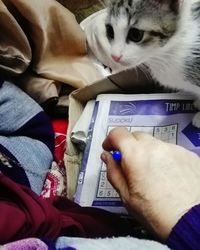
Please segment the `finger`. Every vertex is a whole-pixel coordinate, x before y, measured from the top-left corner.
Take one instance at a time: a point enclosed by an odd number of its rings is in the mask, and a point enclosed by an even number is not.
[[[137,140],[140,141],[147,141],[156,140],[156,138],[149,134],[144,132],[136,131],[134,132],[132,132],[133,137]]]
[[[130,132],[125,128],[115,128],[111,130],[108,135],[104,141],[102,145],[104,150],[108,151],[116,149],[121,151],[124,147],[125,146],[127,146],[130,142],[133,143],[134,139],[134,138]]]
[[[122,197],[127,197],[128,193],[128,188],[126,180],[123,173],[120,165],[114,161],[110,153],[106,152],[103,152],[101,156],[102,159],[105,163],[107,167],[107,177],[112,186],[113,186]]]

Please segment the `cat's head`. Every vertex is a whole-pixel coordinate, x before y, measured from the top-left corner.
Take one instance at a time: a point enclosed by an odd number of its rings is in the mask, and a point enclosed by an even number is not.
[[[105,25],[107,38],[110,44],[110,56],[112,60],[126,67],[138,65],[145,62],[153,55],[154,55],[164,48],[170,39],[175,33],[177,28],[177,24],[179,17],[179,0],[112,0],[109,7],[108,14]]]

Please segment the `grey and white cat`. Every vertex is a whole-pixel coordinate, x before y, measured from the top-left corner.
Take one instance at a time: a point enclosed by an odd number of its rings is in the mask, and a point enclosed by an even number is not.
[[[200,109],[200,0],[111,0],[107,15],[105,19],[105,29],[109,55],[115,66],[116,64],[122,69],[133,67],[144,64],[150,68],[153,77],[164,86],[186,91],[195,94],[197,98],[196,106]],[[198,112],[193,119],[194,126],[200,127],[200,112]]]

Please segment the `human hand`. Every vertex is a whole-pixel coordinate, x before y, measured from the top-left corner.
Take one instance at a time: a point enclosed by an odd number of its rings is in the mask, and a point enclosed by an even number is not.
[[[107,164],[107,178],[119,193],[122,200],[130,213],[137,216],[142,222],[162,239],[166,240],[170,232],[173,227],[184,214],[192,207],[200,203],[200,159],[196,154],[177,145],[166,143],[159,140],[147,134],[138,132],[130,133],[126,128],[115,128],[109,134],[103,143],[104,152],[101,157],[103,161]],[[120,162],[114,161],[111,154],[108,151],[115,150],[119,150],[122,154],[122,158]]]

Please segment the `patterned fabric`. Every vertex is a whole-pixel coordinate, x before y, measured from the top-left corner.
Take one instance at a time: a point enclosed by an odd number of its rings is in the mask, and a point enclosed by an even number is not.
[[[48,173],[45,182],[41,195],[44,198],[48,198],[54,196],[66,196],[66,174],[64,162],[64,154],[66,147],[66,136],[68,125],[68,121],[65,119],[56,119],[52,121],[52,123],[54,131],[55,141],[55,150],[54,157],[55,161],[52,164],[51,168]]]
[[[40,106],[26,94],[16,86],[9,82],[5,82],[1,85],[0,92],[0,167],[0,171],[16,182],[25,185],[29,187],[38,194],[40,194],[42,189],[47,172],[52,163],[54,150],[54,145],[53,130],[49,119]]]

